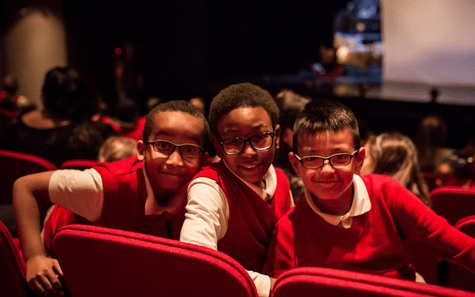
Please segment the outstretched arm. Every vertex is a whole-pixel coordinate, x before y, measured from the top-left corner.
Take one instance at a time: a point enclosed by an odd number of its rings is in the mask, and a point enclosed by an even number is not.
[[[57,260],[47,257],[43,247],[40,234],[41,230],[40,203],[51,201],[48,192],[49,181],[53,171],[29,175],[20,178],[14,183],[13,190],[13,204],[18,235],[22,248],[27,270],[26,279],[29,286],[34,292],[42,296],[63,296],[62,287],[58,277],[62,272]]]

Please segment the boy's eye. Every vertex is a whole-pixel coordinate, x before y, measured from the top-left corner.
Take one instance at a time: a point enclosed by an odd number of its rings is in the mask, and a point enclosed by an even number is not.
[[[343,160],[347,158],[347,155],[336,155],[331,158],[333,158],[337,160]]]
[[[160,149],[166,149],[172,146],[171,145],[171,144],[167,142],[162,141],[158,141],[160,142],[157,142],[156,146]]]
[[[242,141],[243,140],[237,139],[231,139],[227,141],[227,144],[230,145],[240,145]]]
[[[306,157],[305,160],[309,162],[313,162],[317,160],[319,158],[317,157],[309,156],[311,157]]]

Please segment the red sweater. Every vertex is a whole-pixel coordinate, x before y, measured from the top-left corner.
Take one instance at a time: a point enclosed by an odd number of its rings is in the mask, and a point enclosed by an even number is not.
[[[144,212],[145,203],[147,194],[142,166],[143,162],[138,160],[136,156],[124,160],[110,163],[101,163],[94,167],[102,177],[104,198],[104,202],[101,216],[98,222],[94,224],[98,226],[118,229],[154,235],[178,240],[184,219],[186,200],[186,190],[183,194],[183,202],[179,212],[177,214],[173,214],[166,212],[159,216],[152,215],[146,216]],[[92,223],[68,210],[60,206],[56,205],[52,213],[45,224],[44,231],[45,247],[52,253],[52,241],[61,226],[74,223],[85,224],[92,224]]]
[[[334,268],[405,279],[415,280],[414,268],[410,266],[410,256],[403,243],[406,240],[416,241],[441,257],[457,263],[475,273],[475,240],[449,225],[445,219],[437,215],[408,190],[390,177],[379,175],[367,175],[362,176],[372,204],[369,212],[354,218],[351,228],[346,229],[329,224],[312,210],[303,196],[293,210],[284,216],[277,224],[263,273],[276,277],[289,269],[306,266]]]
[[[275,169],[277,177],[277,187],[273,198],[270,205],[251,189],[240,180],[236,178],[234,174],[230,172],[223,162],[215,163],[198,173],[196,177],[206,177],[215,180],[223,190],[226,196],[229,207],[229,217],[228,228],[224,237],[218,241],[218,250],[227,254],[236,260],[248,270],[260,272],[262,269],[275,224],[291,206],[290,187],[286,176],[281,170]]]

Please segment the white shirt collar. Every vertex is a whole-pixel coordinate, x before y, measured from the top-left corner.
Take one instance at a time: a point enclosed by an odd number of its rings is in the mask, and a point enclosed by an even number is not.
[[[315,212],[321,217],[328,223],[338,227],[340,225],[344,228],[350,228],[354,217],[361,215],[367,212],[371,209],[371,202],[367,190],[363,181],[360,176],[355,174],[353,177],[353,183],[354,193],[353,202],[349,212],[343,215],[336,215],[328,214],[321,212],[315,204],[311,197],[310,191],[306,189],[305,192],[305,197],[307,202],[314,212]]]
[[[247,182],[240,177],[232,171],[226,163],[224,159],[221,159],[225,165],[229,170],[231,172],[240,180],[260,196],[264,200],[268,202],[274,195],[276,190],[277,182],[277,177],[273,165],[271,164],[262,179],[265,184],[265,189],[262,189],[254,184]]]
[[[175,214],[179,212],[182,202],[182,198],[187,188],[186,185],[182,186],[181,188],[176,191],[170,199],[167,205],[162,207],[157,202],[154,195],[153,189],[149,180],[146,170],[145,160],[144,159],[143,164],[144,177],[147,195],[145,203],[144,210],[145,215],[153,215],[158,216],[166,212],[173,214]]]

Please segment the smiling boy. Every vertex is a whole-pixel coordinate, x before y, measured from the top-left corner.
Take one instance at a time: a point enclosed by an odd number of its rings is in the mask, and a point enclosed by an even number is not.
[[[13,203],[18,233],[26,263],[26,277],[29,287],[38,295],[59,296],[64,294],[58,276],[62,274],[58,261],[47,256],[43,248],[40,232],[39,204],[41,200],[57,204],[45,225],[45,246],[52,248],[52,240],[59,228],[65,224],[82,223],[155,235],[174,239],[178,238],[184,218],[186,199],[186,184],[204,165],[208,156],[202,148],[208,139],[209,129],[207,121],[198,109],[185,101],[173,101],[159,105],[148,114],[143,133],[143,139],[137,142],[138,155],[121,161],[110,163],[102,163],[86,171],[72,170],[60,170],[30,175],[20,178],[15,182],[13,190]]]
[[[363,176],[356,175],[360,172],[366,152],[360,145],[357,121],[352,111],[340,103],[332,101],[315,101],[306,105],[304,111],[298,116],[294,129],[294,146],[289,158],[297,174],[302,178],[306,191],[295,207],[282,218],[276,226],[263,272],[277,278],[285,271],[298,267],[322,267],[348,270],[403,279],[415,280],[415,270],[410,264],[410,256],[404,245],[405,240],[416,241],[441,257],[461,265],[475,273],[475,239],[460,232],[422,203],[419,199],[403,186],[388,176],[372,174]]]
[[[213,100],[210,107],[210,125],[212,129],[212,138],[215,149],[220,161],[205,168],[195,176],[189,187],[186,219],[183,225],[180,240],[222,251],[235,259],[248,270],[255,283],[260,296],[268,296],[271,288],[271,279],[267,276],[260,274],[263,266],[274,227],[277,221],[293,205],[289,184],[285,174],[272,166],[276,150],[279,144],[280,128],[277,122],[279,111],[271,95],[260,87],[247,83],[230,86],[219,93]]]

